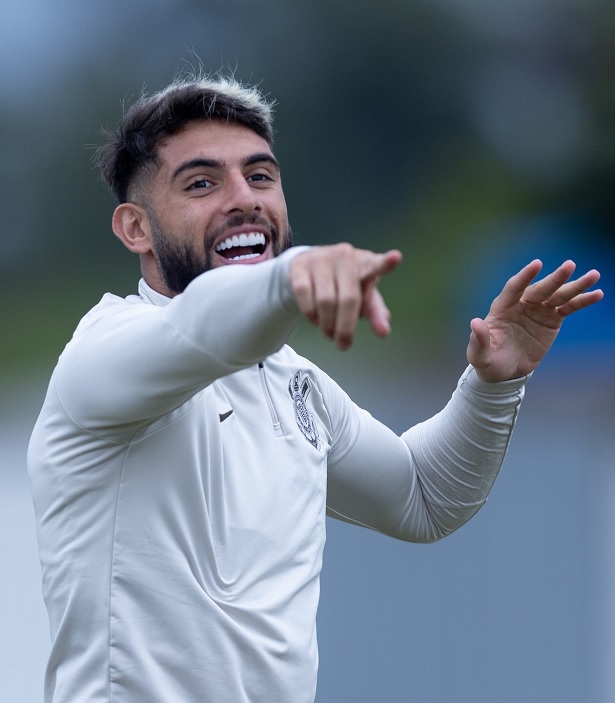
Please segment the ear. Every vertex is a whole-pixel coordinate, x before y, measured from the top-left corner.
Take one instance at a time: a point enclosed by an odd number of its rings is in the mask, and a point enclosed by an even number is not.
[[[149,220],[147,214],[143,208],[133,203],[128,202],[119,205],[114,211],[112,219],[112,227],[115,234],[126,247],[131,251],[140,255],[146,254],[152,252],[151,243],[151,232]]]

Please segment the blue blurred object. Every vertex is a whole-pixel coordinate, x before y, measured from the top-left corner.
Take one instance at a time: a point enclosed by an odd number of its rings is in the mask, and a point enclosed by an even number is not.
[[[487,244],[482,248],[473,248],[472,255],[471,276],[476,283],[464,283],[468,293],[460,303],[463,307],[464,319],[478,315],[483,317],[490,302],[498,293],[508,278],[531,260],[538,258],[543,262],[543,274],[550,272],[568,258],[576,262],[578,276],[595,267],[602,273],[597,287],[604,289],[605,297],[601,302],[568,319],[564,325],[551,354],[555,355],[580,346],[592,345],[609,347],[615,343],[615,265],[613,247],[607,243],[612,235],[605,227],[588,217],[556,213],[550,213],[538,217],[500,221],[491,226],[488,235],[482,239]]]

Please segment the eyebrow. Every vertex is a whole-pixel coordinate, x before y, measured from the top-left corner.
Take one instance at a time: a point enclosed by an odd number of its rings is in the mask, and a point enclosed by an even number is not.
[[[222,170],[225,165],[224,161],[199,157],[194,159],[189,160],[179,165],[173,173],[170,180],[173,181],[181,174],[192,169],[203,168],[215,170]],[[265,152],[254,154],[243,159],[241,165],[244,167],[263,162],[270,163],[279,171],[280,167],[278,162],[272,154]]]
[[[278,162],[272,154],[265,152],[263,153],[258,153],[244,159],[242,163],[243,166],[247,166],[262,162],[266,162],[272,164],[279,172],[280,167]]]

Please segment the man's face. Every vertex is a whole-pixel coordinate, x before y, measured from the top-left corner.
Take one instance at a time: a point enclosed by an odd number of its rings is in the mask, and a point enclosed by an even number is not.
[[[278,165],[266,141],[247,127],[215,120],[191,123],[181,132],[168,138],[159,146],[158,154],[161,165],[151,182],[151,201],[144,206],[149,218],[152,235],[152,247],[159,275],[167,293],[173,295],[182,292],[191,280],[205,271],[222,265],[252,265],[272,258],[291,245],[292,239]]]

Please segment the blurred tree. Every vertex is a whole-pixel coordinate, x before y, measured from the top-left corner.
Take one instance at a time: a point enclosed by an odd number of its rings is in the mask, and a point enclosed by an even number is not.
[[[466,252],[488,246],[510,247],[505,229],[488,226],[491,221],[569,210],[602,220],[592,232],[612,246],[615,134],[612,42],[615,34],[615,9],[602,2],[557,4],[543,0],[514,12],[511,4],[501,8],[510,21],[504,25],[487,6],[478,14],[476,2],[394,0],[345,2],[267,0],[257,4],[234,0],[187,0],[99,7],[85,5],[71,15],[65,2],[44,11],[49,30],[16,20],[19,15],[35,9],[42,0],[29,0],[25,5],[12,2],[4,31],[13,26],[22,31],[20,59],[1,63],[5,78],[0,114],[0,141],[5,159],[0,179],[3,253],[0,259],[0,288],[8,304],[8,335],[0,346],[0,371],[10,372],[29,359],[52,363],[78,318],[108,289],[123,295],[134,289],[139,268],[110,233],[109,221],[114,204],[92,168],[91,157],[102,127],[114,127],[120,116],[122,102],[165,85],[177,72],[200,59],[210,71],[228,64],[245,82],[256,82],[278,101],[276,150],[282,163],[292,225],[301,244],[344,240],[379,249],[397,245],[406,252],[406,265],[392,283],[392,302],[398,333],[409,333],[427,355],[447,337],[460,288],[475,276]],[[565,135],[554,102],[564,96],[576,102],[581,140],[574,141],[574,169],[556,169],[537,156],[542,134]],[[534,89],[536,76],[552,76],[562,91]],[[16,44],[16,37],[7,37],[0,58]],[[522,164],[537,163],[542,169],[531,171]]]

